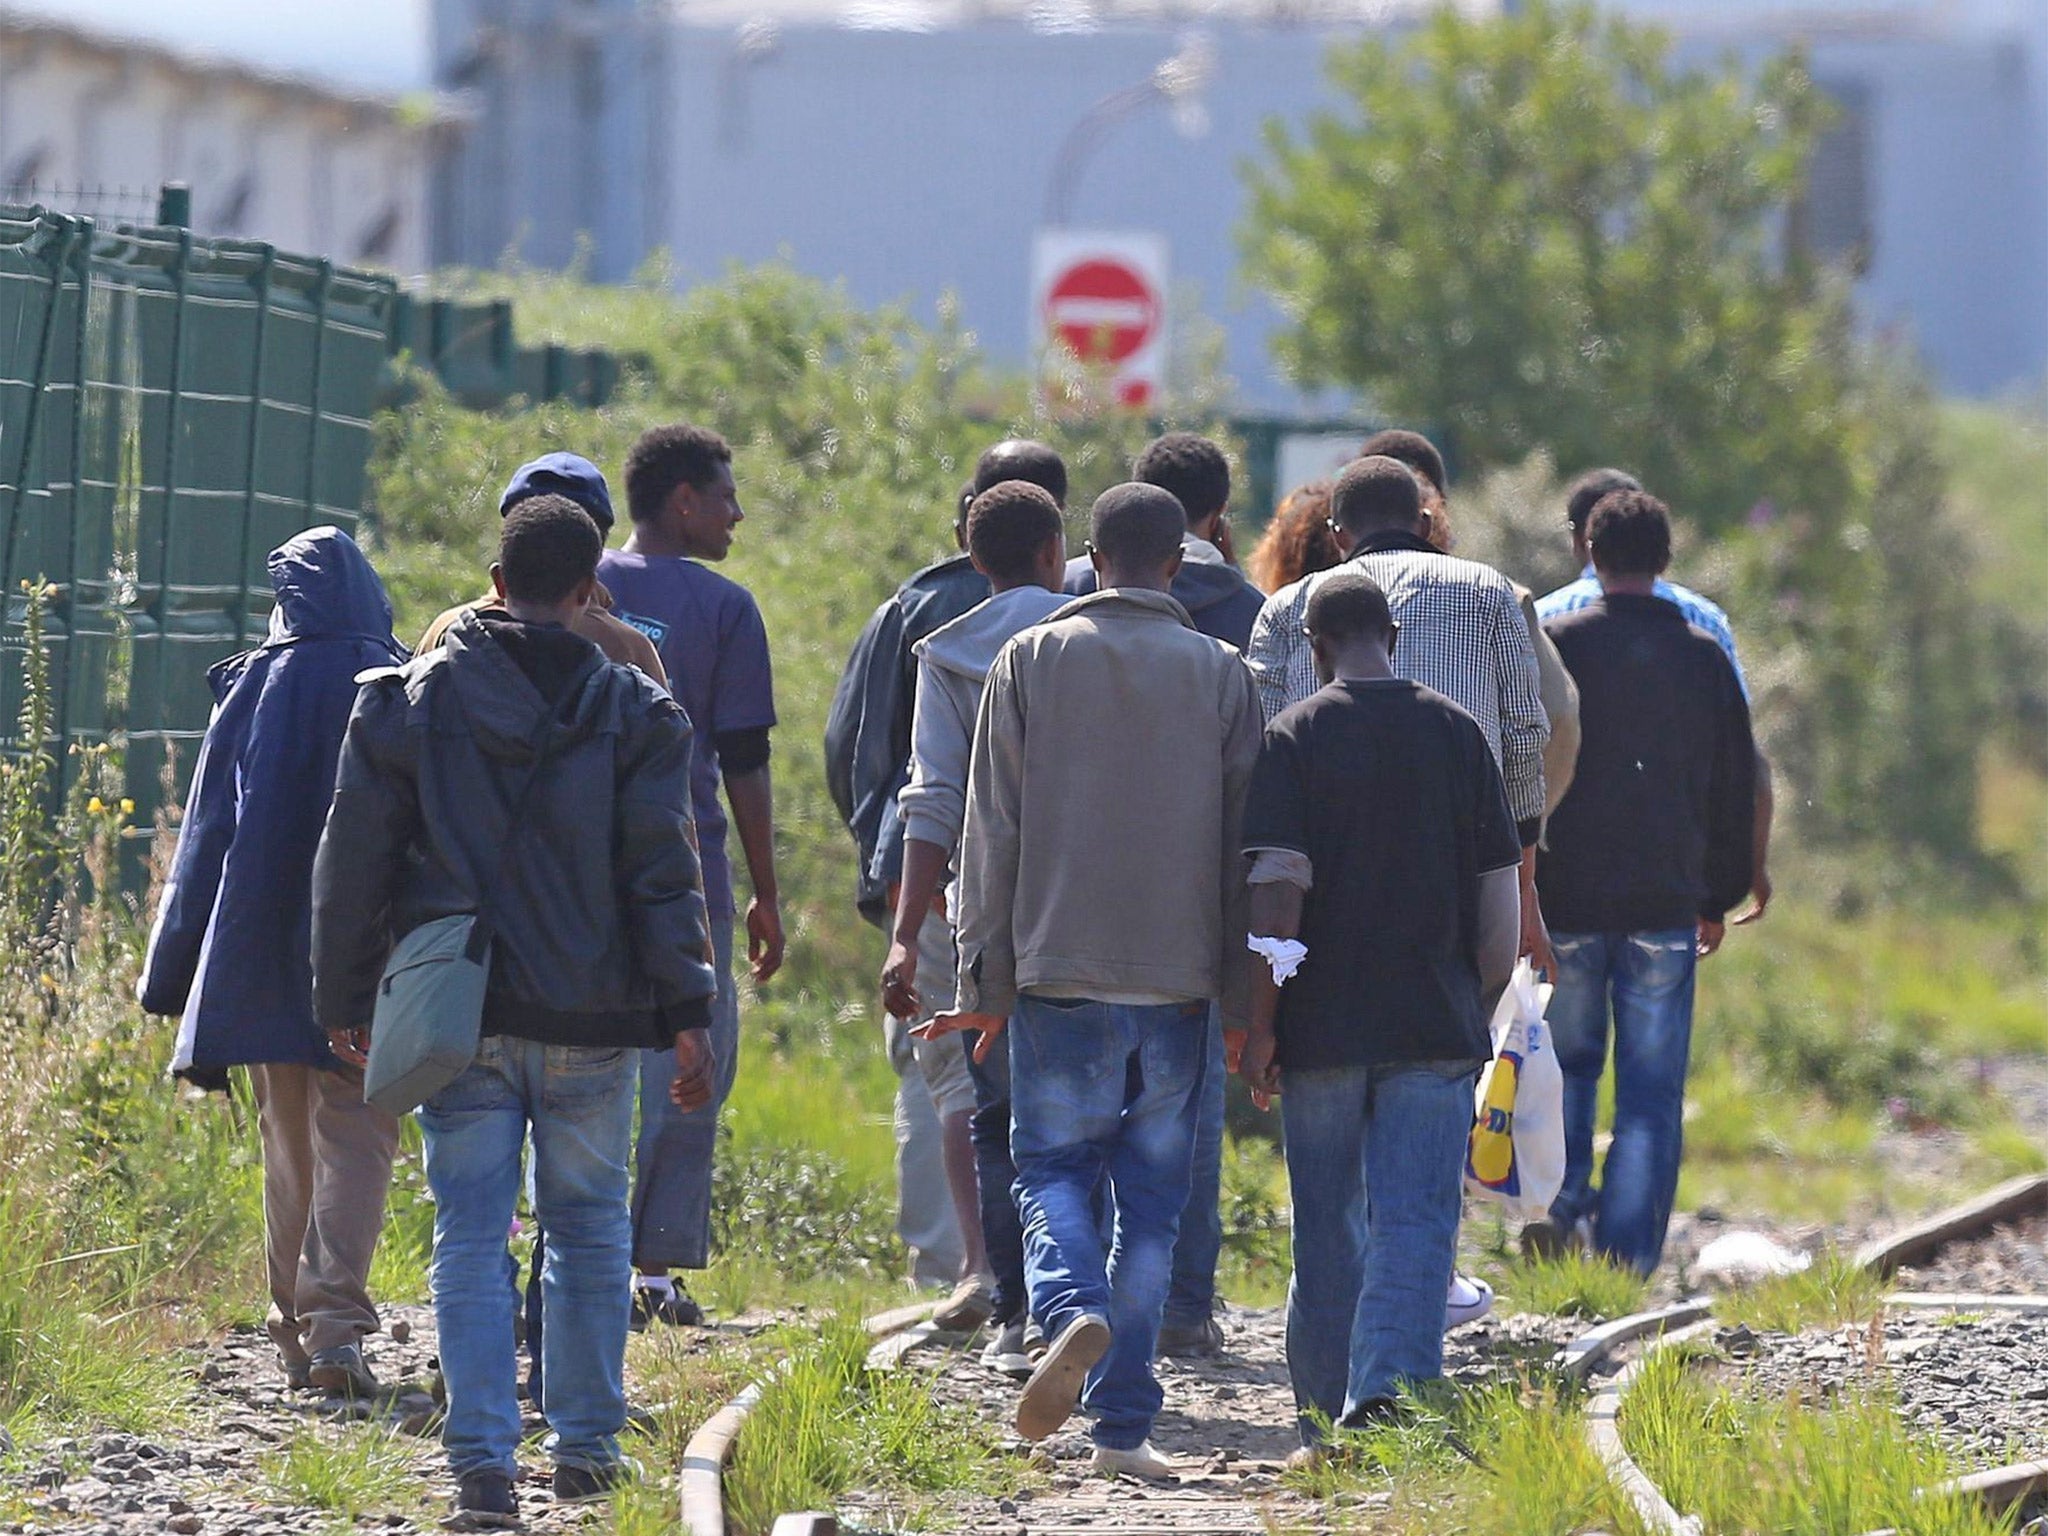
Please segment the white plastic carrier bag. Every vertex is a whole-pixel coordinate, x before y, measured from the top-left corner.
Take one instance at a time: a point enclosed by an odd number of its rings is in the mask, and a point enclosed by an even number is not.
[[[1527,1222],[1545,1217],[1563,1182],[1565,1159],[1562,1073],[1544,1013],[1553,988],[1538,981],[1528,959],[1519,961],[1493,1020],[1494,1057],[1480,1076],[1475,1098],[1475,1122],[1468,1141],[1465,1182],[1468,1193],[1503,1204],[1511,1215]]]

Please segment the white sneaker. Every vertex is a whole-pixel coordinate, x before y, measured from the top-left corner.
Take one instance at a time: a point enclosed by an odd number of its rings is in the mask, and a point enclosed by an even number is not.
[[[1017,1380],[1024,1380],[1032,1374],[1033,1363],[1025,1348],[1025,1323],[1020,1319],[1003,1326],[984,1348],[981,1358],[984,1364],[1001,1375]]]
[[[1135,1449],[1121,1450],[1100,1446],[1095,1447],[1091,1463],[1093,1472],[1109,1476],[1125,1476],[1152,1483],[1174,1483],[1179,1481],[1181,1470],[1179,1464],[1159,1452],[1147,1441]]]
[[[1450,1284],[1447,1299],[1445,1331],[1448,1331],[1486,1316],[1492,1309],[1495,1298],[1493,1290],[1486,1282],[1469,1277],[1454,1271]]]
[[[1107,1320],[1097,1314],[1083,1314],[1067,1325],[1051,1343],[1035,1367],[1019,1398],[1014,1422],[1020,1435],[1028,1441],[1040,1441],[1058,1430],[1074,1412],[1088,1374],[1108,1348],[1111,1336]]]

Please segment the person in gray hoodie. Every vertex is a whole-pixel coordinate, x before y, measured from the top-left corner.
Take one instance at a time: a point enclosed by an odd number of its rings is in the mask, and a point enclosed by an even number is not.
[[[972,563],[990,582],[992,596],[913,645],[918,664],[910,778],[898,798],[904,833],[903,871],[890,948],[881,978],[884,1007],[896,1018],[920,1022],[953,1002],[954,930],[941,897],[964,823],[974,725],[987,675],[999,651],[1015,634],[1057,612],[1068,600],[1058,589],[1066,555],[1059,505],[1047,491],[1027,481],[1005,481],[973,498],[963,532]],[[1028,1376],[1022,1228],[1012,1192],[1015,1170],[1010,1151],[1010,1086],[1006,1062],[999,1057],[977,1064],[963,1047],[956,1052],[975,1087],[970,1127],[975,1154],[975,1190],[963,1217],[974,1272],[992,1277],[991,1320],[998,1330],[983,1359],[1007,1375]]]
[[[956,891],[959,922],[958,1008],[926,1025],[928,1036],[973,1029],[983,1056],[1008,1027],[1014,1148],[1031,1305],[1051,1341],[1020,1397],[1015,1424],[1026,1439],[1046,1438],[1085,1400],[1099,1471],[1170,1481],[1177,1469],[1148,1442],[1163,1396],[1151,1363],[1192,1168],[1196,1119],[1209,1063],[1210,1006],[1220,1000],[1225,1024],[1245,1025],[1249,1000],[1245,870],[1234,853],[1245,795],[1262,732],[1251,676],[1235,649],[1199,633],[1170,591],[1186,523],[1179,501],[1159,487],[1125,483],[1095,501],[1091,550],[1102,588],[1007,642],[990,670],[976,726]],[[1094,1206],[1105,1175],[1114,1209],[1114,1249],[1106,1253]]]

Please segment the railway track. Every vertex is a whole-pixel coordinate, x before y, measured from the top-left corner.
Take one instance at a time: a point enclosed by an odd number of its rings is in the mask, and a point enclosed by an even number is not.
[[[1304,1532],[1333,1530],[1336,1511],[1283,1485],[1280,1462],[1294,1441],[1278,1312],[1231,1309],[1224,1318],[1229,1348],[1212,1362],[1162,1364],[1168,1404],[1154,1441],[1185,1459],[1189,1471],[1178,1486],[1154,1489],[1079,1474],[1086,1438],[1070,1431],[1030,1453],[1047,1474],[1047,1487],[1013,1499],[963,1499],[936,1528],[1020,1536],[1251,1536],[1277,1529]],[[2018,1180],[1863,1246],[1856,1263],[1896,1286],[1886,1299],[1884,1348],[1890,1369],[1906,1380],[1952,1371],[1975,1350],[1987,1360],[2038,1343],[2038,1382],[2021,1382],[2018,1391],[2039,1390],[2040,1447],[2021,1459],[1974,1473],[1948,1488],[2002,1509],[2048,1501],[2048,1216],[2048,1175]],[[1710,1304],[1694,1299],[1588,1329],[1560,1319],[1517,1316],[1490,1319],[1451,1336],[1446,1374],[1468,1384],[1531,1367],[1546,1367],[1587,1382],[1586,1433],[1651,1529],[1668,1536],[1699,1531],[1696,1519],[1672,1507],[1628,1453],[1619,1426],[1627,1391],[1651,1353],[1674,1342],[1715,1336]],[[737,1403],[714,1420],[719,1434],[693,1447],[684,1473],[684,1527],[690,1536],[730,1536],[715,1494],[718,1470],[745,1424],[745,1409]],[[959,1353],[934,1379],[934,1391],[1002,1420],[1015,1390],[983,1370],[971,1354]],[[877,1340],[870,1366],[889,1369],[946,1340],[932,1334],[922,1308],[871,1321]],[[895,1512],[857,1493],[840,1501],[841,1526],[818,1514],[791,1514],[776,1536],[886,1527]],[[1786,1369],[1825,1372],[1854,1351],[1823,1337]],[[1760,1355],[1725,1362],[1735,1376],[1765,1369]],[[1960,1326],[1929,1323],[1938,1316],[1963,1317]]]

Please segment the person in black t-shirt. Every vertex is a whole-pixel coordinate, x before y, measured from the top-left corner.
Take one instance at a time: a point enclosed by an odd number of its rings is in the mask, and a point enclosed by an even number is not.
[[[1282,953],[1282,963],[1261,969],[1241,1072],[1260,1097],[1280,1091],[1294,1215],[1287,1349],[1304,1446],[1312,1456],[1326,1424],[1361,1425],[1387,1413],[1402,1385],[1440,1377],[1446,1288],[1452,1273],[1475,1076],[1489,1053],[1488,1014],[1515,961],[1519,932],[1519,840],[1499,770],[1477,721],[1445,696],[1392,672],[1393,622],[1383,590],[1368,575],[1346,572],[1328,579],[1311,598],[1304,621],[1323,689],[1273,719],[1253,779],[1241,839],[1251,859],[1253,948]],[[1283,985],[1286,940],[1307,949]]]

